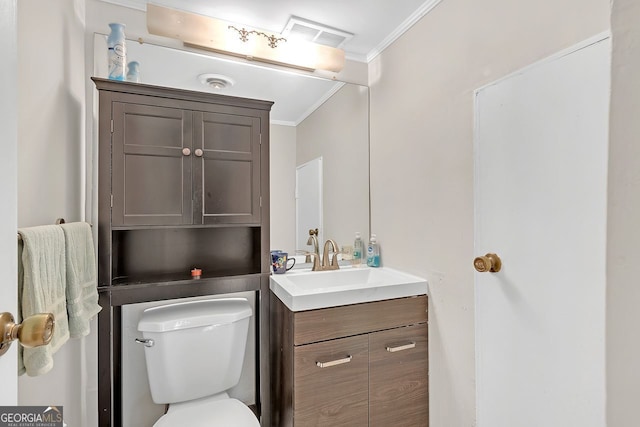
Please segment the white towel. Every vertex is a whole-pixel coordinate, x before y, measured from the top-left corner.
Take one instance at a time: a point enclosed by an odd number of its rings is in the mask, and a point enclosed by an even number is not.
[[[65,236],[66,262],[66,298],[70,337],[77,338],[85,336],[90,332],[90,321],[101,309],[98,303],[96,264],[92,234],[89,224],[82,222],[61,224]]]
[[[34,348],[24,348],[19,345],[19,374],[26,373],[30,376],[41,375],[49,371],[53,365],[53,355],[69,338],[69,333],[66,308],[66,285],[65,248],[64,235],[62,229],[56,225],[23,228],[18,230],[23,242],[22,255],[22,267],[18,278],[23,280],[19,284],[21,299],[21,313],[22,319],[37,313],[52,313],[55,318],[55,328],[51,342],[47,345]]]

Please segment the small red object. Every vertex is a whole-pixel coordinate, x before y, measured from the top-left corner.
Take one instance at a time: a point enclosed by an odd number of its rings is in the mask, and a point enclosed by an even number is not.
[[[191,276],[194,277],[198,277],[202,275],[202,270],[197,268],[195,268],[191,270]]]

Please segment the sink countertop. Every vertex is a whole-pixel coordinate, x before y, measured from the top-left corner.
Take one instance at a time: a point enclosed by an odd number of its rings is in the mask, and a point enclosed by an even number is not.
[[[373,268],[364,266],[360,267],[345,266],[338,270],[313,272],[309,269],[294,269],[284,274],[273,274],[270,278],[270,288],[279,299],[292,311],[302,311],[382,300],[427,294],[427,280],[401,271],[386,267]]]

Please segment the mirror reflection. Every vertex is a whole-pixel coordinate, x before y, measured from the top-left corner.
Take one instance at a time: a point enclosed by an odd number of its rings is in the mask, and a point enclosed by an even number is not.
[[[365,236],[369,234],[369,110],[369,95],[367,87],[334,81],[256,63],[240,62],[234,59],[224,59],[190,50],[183,50],[129,40],[127,44],[127,61],[137,61],[140,83],[274,101],[270,119],[270,176],[271,248],[285,251],[291,254],[314,249],[307,245],[309,229],[318,229],[318,239],[321,243],[331,237],[341,246],[351,245],[356,231]],[[106,35],[95,34],[96,65],[95,76],[106,77],[106,44]]]

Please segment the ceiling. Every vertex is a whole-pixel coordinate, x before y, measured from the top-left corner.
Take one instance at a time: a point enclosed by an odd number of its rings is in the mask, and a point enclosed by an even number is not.
[[[345,50],[347,58],[355,61],[368,62],[435,6],[441,0],[400,0],[392,2],[388,0],[153,0],[154,4],[204,15],[276,33],[282,32],[291,17],[300,18],[353,34],[341,48]],[[297,124],[339,88],[339,83],[292,73],[288,73],[256,65],[244,65],[241,70],[234,68],[239,66],[236,61],[221,61],[212,63],[212,56],[181,52],[176,49],[160,49],[148,58],[149,49],[142,50],[132,42],[128,46],[128,60],[140,60],[142,83],[168,85],[195,90],[209,90],[199,83],[197,75],[203,73],[226,74],[237,82],[231,89],[225,89],[219,93],[253,98],[275,100],[271,119],[284,124]],[[146,0],[101,0],[146,11]],[[172,59],[166,59],[167,51],[171,51]]]

